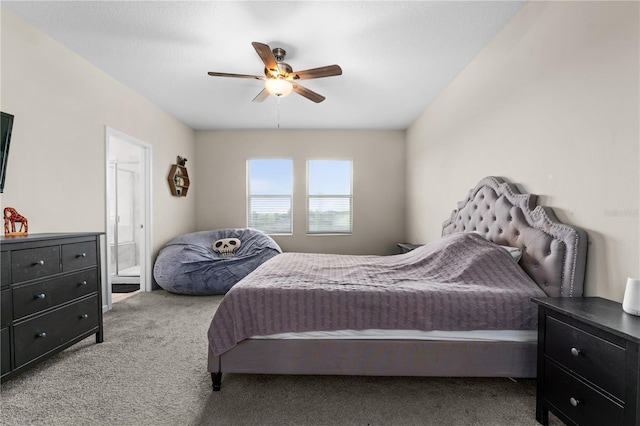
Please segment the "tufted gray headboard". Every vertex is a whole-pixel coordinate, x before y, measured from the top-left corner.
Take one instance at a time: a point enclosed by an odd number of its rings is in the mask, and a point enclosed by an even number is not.
[[[550,208],[537,205],[537,195],[520,193],[515,186],[498,177],[485,177],[469,193],[466,199],[460,202],[448,220],[443,223],[442,236],[458,232],[476,232],[493,242],[498,244],[519,247],[523,254],[519,264],[549,297],[581,297],[583,292],[587,247],[587,235],[585,231],[576,227],[560,223]]]

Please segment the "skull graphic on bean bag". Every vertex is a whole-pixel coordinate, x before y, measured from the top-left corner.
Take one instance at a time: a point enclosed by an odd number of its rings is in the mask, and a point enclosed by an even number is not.
[[[241,246],[241,241],[237,238],[224,238],[215,241],[212,248],[215,252],[219,253],[221,257],[229,257],[233,256],[236,249]]]

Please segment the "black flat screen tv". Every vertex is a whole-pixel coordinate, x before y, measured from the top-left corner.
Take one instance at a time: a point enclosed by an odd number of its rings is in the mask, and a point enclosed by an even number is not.
[[[4,189],[10,143],[14,116],[0,111],[1,117],[1,127],[0,154],[0,193],[2,193]]]

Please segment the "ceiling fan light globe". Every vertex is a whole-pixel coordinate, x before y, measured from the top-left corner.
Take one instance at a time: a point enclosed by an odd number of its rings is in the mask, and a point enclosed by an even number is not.
[[[293,89],[293,85],[289,81],[281,79],[267,79],[265,82],[265,88],[271,95],[279,97],[284,97],[290,94]]]

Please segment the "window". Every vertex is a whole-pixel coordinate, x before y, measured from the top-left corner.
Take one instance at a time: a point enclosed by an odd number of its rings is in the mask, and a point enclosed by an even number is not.
[[[248,221],[248,227],[258,229],[270,234],[292,234],[292,204],[293,182],[293,162],[289,159],[253,159],[247,161],[248,177],[248,204],[247,209]]]
[[[307,205],[307,233],[312,234],[343,233],[348,234],[352,232],[352,160],[309,160],[307,164],[307,192],[308,196]]]

